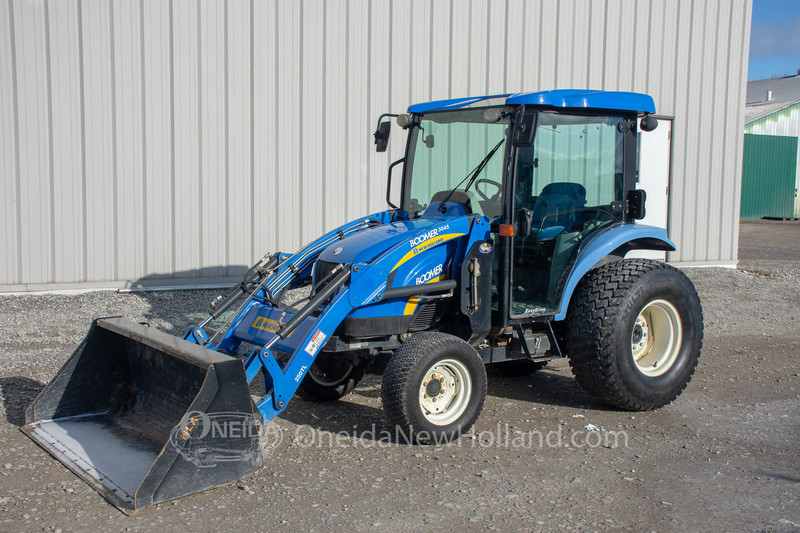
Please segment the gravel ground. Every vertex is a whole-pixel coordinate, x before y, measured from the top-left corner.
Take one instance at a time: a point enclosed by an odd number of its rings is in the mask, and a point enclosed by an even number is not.
[[[649,413],[622,413],[597,402],[576,386],[565,360],[556,361],[535,375],[519,378],[490,375],[487,402],[473,434],[442,448],[381,443],[380,432],[389,428],[380,408],[380,375],[368,375],[354,393],[334,404],[315,404],[296,397],[275,425],[283,439],[268,451],[267,467],[237,483],[156,506],[133,518],[123,515],[20,432],[24,410],[84,336],[93,317],[121,315],[176,334],[202,317],[214,291],[193,291],[124,295],[108,291],[69,295],[3,296],[0,300],[0,531],[133,531],[158,529],[327,531],[332,530],[495,530],[796,531],[800,526],[800,228],[797,222],[760,222],[741,225],[741,269],[701,268],[685,270],[699,289],[704,308],[706,336],[698,371],[685,393],[669,406]]]

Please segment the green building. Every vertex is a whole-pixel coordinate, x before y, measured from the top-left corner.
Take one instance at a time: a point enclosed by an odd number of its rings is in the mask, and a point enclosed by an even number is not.
[[[741,218],[800,218],[800,199],[797,194],[800,187],[800,152],[797,147],[800,136],[800,74],[792,76],[749,82],[747,94],[748,98],[745,115],[741,209]]]

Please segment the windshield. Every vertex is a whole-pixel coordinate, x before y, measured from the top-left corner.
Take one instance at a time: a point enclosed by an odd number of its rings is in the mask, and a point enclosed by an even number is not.
[[[464,195],[453,196],[449,193],[454,190],[465,192],[469,200],[470,212],[487,216],[492,220],[500,216],[502,208],[502,187],[505,164],[506,138],[508,126],[507,117],[490,123],[484,116],[487,108],[475,109],[425,114],[412,131],[407,160],[402,205],[412,218],[421,216],[432,203],[436,206],[445,198],[456,200]],[[437,202],[431,202],[438,192]]]

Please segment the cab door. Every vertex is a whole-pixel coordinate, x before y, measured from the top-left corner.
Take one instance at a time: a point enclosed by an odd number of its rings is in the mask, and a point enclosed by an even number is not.
[[[555,314],[559,306],[561,294],[582,242],[603,229],[623,222],[623,136],[622,117],[539,112],[532,146],[517,148],[514,164],[513,217],[516,230],[512,239],[509,284],[509,319]]]
[[[672,119],[659,118],[659,125],[654,131],[644,132],[639,129],[637,137],[639,146],[638,155],[637,189],[643,189],[646,193],[646,216],[637,223],[667,229],[667,216],[669,204],[669,185]],[[661,260],[666,260],[666,252],[655,250],[633,250],[625,256],[631,258],[645,258]]]

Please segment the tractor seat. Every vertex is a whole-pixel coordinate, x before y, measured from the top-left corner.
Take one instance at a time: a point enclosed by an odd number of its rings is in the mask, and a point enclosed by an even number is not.
[[[572,232],[580,215],[575,211],[585,206],[586,202],[586,190],[581,184],[568,182],[555,182],[547,185],[543,188],[534,206],[532,214],[532,229],[536,237],[541,240],[553,238],[564,231]]]

